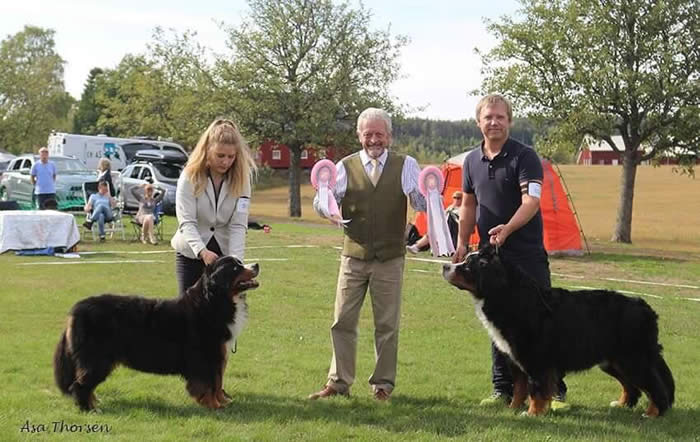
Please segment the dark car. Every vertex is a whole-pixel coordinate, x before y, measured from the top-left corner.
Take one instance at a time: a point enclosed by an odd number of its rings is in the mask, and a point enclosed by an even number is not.
[[[127,164],[137,161],[137,153],[144,151],[159,151],[165,153],[170,156],[167,158],[177,159],[177,162],[184,164],[188,158],[187,153],[179,146],[159,141],[144,140],[143,142],[135,143],[122,143],[120,145],[126,157]]]
[[[175,215],[175,201],[177,181],[183,169],[182,158],[178,155],[166,151],[152,150],[144,150],[136,153],[134,157],[134,162],[130,164],[121,172],[120,187],[120,195],[124,203],[125,211],[137,211],[139,203],[131,192],[131,187],[140,186],[147,182],[153,184],[155,188],[166,192],[163,201],[163,209],[166,214]]]

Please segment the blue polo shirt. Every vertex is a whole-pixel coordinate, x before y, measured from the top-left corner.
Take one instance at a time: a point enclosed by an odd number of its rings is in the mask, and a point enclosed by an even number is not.
[[[477,146],[466,155],[463,166],[463,191],[475,195],[477,201],[476,222],[481,246],[489,243],[488,230],[500,224],[506,224],[521,205],[522,196],[520,183],[535,180],[541,183],[543,179],[543,170],[541,161],[534,149],[513,139],[509,138],[498,155],[490,161],[483,153],[483,143]],[[543,239],[543,224],[541,211],[538,211],[530,221],[508,237],[502,249],[516,255],[527,255],[544,250]]]
[[[56,169],[54,164],[50,161],[44,164],[40,161],[36,161],[32,167],[30,172],[31,176],[36,176],[35,194],[52,194],[56,193],[55,188],[54,176],[56,175]]]
[[[91,205],[93,212],[99,207],[102,206],[106,207],[109,210],[111,210],[111,202],[109,194],[103,195],[99,193],[94,193],[90,195],[88,202]]]

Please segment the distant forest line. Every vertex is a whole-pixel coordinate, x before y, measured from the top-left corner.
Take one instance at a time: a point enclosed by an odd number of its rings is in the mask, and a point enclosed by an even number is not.
[[[474,119],[457,121],[435,120],[416,118],[397,119],[393,123],[393,132],[394,146],[397,150],[415,157],[420,163],[438,163],[472,148],[482,141],[482,134]],[[510,131],[511,137],[537,149],[536,141],[539,134],[534,126],[529,120],[515,118]],[[570,162],[570,155],[562,155],[563,158],[558,158],[558,162]]]

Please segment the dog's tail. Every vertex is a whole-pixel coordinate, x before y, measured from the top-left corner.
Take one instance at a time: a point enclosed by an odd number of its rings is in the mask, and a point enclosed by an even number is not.
[[[63,394],[70,395],[71,393],[70,388],[76,380],[76,367],[70,351],[71,346],[69,341],[70,339],[70,323],[69,327],[63,332],[55,350],[53,364],[54,362],[54,375],[56,384]]]
[[[663,357],[661,353],[659,353],[655,366],[655,368],[666,390],[667,395],[669,400],[669,407],[673,404],[675,397],[675,383],[671,371]]]

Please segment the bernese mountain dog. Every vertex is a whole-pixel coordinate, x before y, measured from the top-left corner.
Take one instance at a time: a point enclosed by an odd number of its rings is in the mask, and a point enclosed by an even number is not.
[[[223,389],[223,377],[229,352],[245,321],[247,313],[244,291],[257,287],[258,264],[244,265],[237,257],[223,256],[206,268],[200,279],[180,297],[173,299],[149,299],[142,297],[105,294],[84,299],[74,305],[68,318],[67,326],[56,347],[54,358],[54,372],[56,384],[64,394],[72,396],[80,409],[84,411],[94,410],[96,405],[95,388],[107,378],[118,363],[133,369],[151,373],[181,375],[185,380],[188,393],[201,405],[213,409],[227,405],[231,400]]]
[[[543,289],[519,267],[500,259],[494,247],[490,245],[468,255],[462,263],[443,265],[443,276],[449,283],[472,294],[477,315],[497,347],[510,358],[515,390],[510,408],[521,408],[529,395],[528,415],[541,415],[548,411],[557,380],[566,373],[584,370],[596,365],[621,383],[622,395],[610,406],[635,407],[643,391],[650,401],[644,416],[654,417],[663,415],[673,404],[675,387],[672,374],[662,355],[662,348],[658,340],[657,313],[641,298],[631,298],[611,290],[585,290],[571,291],[561,288]]]

